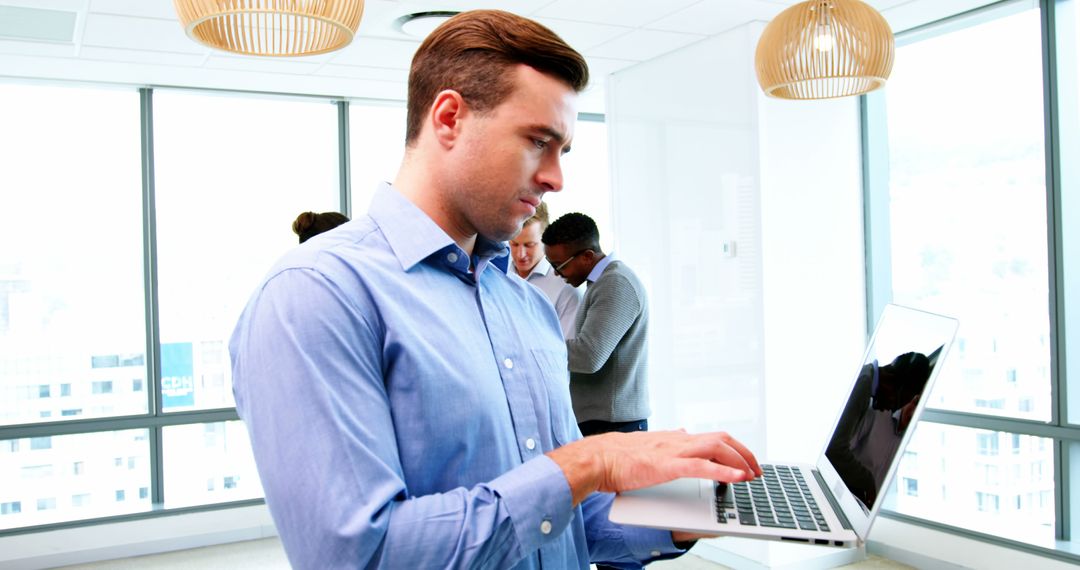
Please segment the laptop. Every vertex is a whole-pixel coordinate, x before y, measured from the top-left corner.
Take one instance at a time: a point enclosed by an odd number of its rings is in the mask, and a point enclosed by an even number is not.
[[[682,479],[643,489],[621,493],[615,498],[609,517],[615,523],[709,534],[778,540],[842,547],[858,546],[866,539],[905,448],[956,333],[958,322],[952,318],[891,304],[882,313],[851,386],[850,394],[815,465],[761,462],[765,474],[753,481],[727,484],[698,479]]]

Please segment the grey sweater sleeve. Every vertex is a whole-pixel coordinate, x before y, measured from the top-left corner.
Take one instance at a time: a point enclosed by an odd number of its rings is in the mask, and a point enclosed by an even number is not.
[[[590,287],[590,291],[585,295],[584,304],[579,310],[580,325],[575,338],[567,341],[569,367],[572,372],[592,374],[600,370],[642,311],[642,305],[634,287],[625,276],[616,272],[607,271]]]

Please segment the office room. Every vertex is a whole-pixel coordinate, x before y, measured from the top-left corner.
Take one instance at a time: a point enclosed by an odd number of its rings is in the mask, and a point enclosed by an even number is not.
[[[405,155],[409,67],[425,36],[452,15],[476,9],[501,9],[545,25],[585,58],[590,77],[575,98],[572,149],[559,159],[562,187],[543,196],[551,221],[579,211],[596,221],[597,247],[634,270],[648,298],[648,435],[681,428],[692,434],[726,431],[760,459],[817,462],[864,362],[868,340],[890,303],[954,318],[958,327],[873,511],[869,533],[845,548],[733,537],[672,540],[655,568],[1066,568],[1080,564],[1080,490],[1080,388],[1071,388],[1067,363],[1080,360],[1080,312],[1069,304],[1079,290],[1075,159],[1080,131],[1080,19],[1077,0],[813,0],[814,10],[864,5],[886,25],[890,55],[860,93],[817,91],[797,97],[762,75],[763,33],[801,3],[791,0],[373,0],[350,2],[359,30],[329,24],[324,53],[282,55],[287,40],[243,43],[248,55],[208,46],[183,23],[201,3],[188,0],[0,0],[0,369],[0,568],[290,567],[264,491],[249,430],[237,407],[230,339],[252,295],[280,259],[307,250],[291,226],[302,212],[341,212],[353,221],[314,240],[326,241],[371,221],[368,208],[393,188]],[[431,567],[552,567],[525,558],[455,559]],[[835,20],[803,36],[812,41],[850,24]],[[353,561],[358,566],[406,567],[388,557]],[[849,35],[812,49],[838,54]],[[297,551],[289,553],[294,567],[318,567]]]

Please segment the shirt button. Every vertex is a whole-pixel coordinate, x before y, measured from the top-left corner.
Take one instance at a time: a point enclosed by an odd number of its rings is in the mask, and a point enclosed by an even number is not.
[[[536,447],[536,443],[534,439],[532,438],[528,438],[525,442],[525,447],[530,451],[535,449]]]
[[[455,252],[451,252],[446,256],[447,260],[451,263],[456,263],[458,256]]]
[[[653,550],[652,552],[651,550],[650,556],[655,558],[661,555],[661,552],[657,550]]]
[[[547,535],[551,533],[552,529],[552,523],[548,520],[541,521],[540,530],[542,534]]]
[[[513,369],[514,363],[513,365],[513,361],[509,358],[505,358],[503,362],[505,368],[509,369]]]

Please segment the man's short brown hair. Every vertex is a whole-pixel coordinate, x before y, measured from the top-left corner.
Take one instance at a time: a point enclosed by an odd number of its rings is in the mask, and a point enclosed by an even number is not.
[[[517,64],[524,64],[540,72],[559,79],[579,93],[588,83],[588,68],[584,58],[547,27],[521,16],[498,10],[476,10],[458,14],[434,30],[423,42],[413,57],[408,82],[406,145],[412,145],[418,139],[424,117],[439,92],[450,89],[458,92],[475,112],[482,113],[491,110],[508,97],[514,88],[514,79],[509,69]]]

